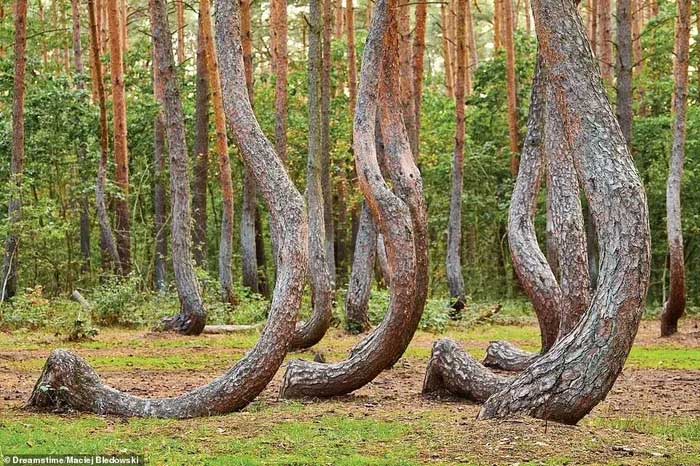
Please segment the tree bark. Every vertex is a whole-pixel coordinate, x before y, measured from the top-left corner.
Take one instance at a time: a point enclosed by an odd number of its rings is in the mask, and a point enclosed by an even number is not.
[[[410,23],[410,3],[399,3],[397,8],[399,35],[399,63],[401,98],[401,107],[412,154],[417,155],[418,151],[417,127],[415,105],[415,76],[413,75],[412,58],[411,30]]]
[[[286,162],[287,158],[287,134],[288,104],[288,95],[287,91],[288,79],[287,24],[287,0],[272,0],[274,6],[271,10],[271,27],[275,77],[276,78],[275,89],[275,145],[277,153],[281,160]]]
[[[414,107],[415,133],[416,145],[414,154],[417,161],[419,159],[420,151],[421,108],[422,108],[423,89],[424,73],[424,61],[426,42],[425,36],[426,32],[427,12],[427,3],[423,1],[416,4],[415,15],[416,19],[415,23],[413,49],[412,74],[414,78]]]
[[[74,59],[75,79],[76,88],[81,92],[85,92],[85,83],[86,77],[83,62],[81,36],[80,13],[80,6],[78,0],[71,0],[72,28],[73,55]],[[90,236],[90,216],[88,195],[82,194],[79,202],[80,208],[80,241],[81,253],[83,261],[82,272],[89,272],[91,265]],[[77,154],[80,180],[85,181],[84,170],[86,162],[87,145],[85,141],[79,141],[77,145]]]
[[[25,154],[25,139],[24,122],[26,86],[25,81],[26,66],[27,24],[27,0],[16,0],[15,6],[14,59],[15,63],[13,95],[12,122],[12,156],[10,166],[10,178],[13,191],[8,203],[9,234],[5,244],[5,252],[3,262],[0,302],[10,298],[16,295],[18,283],[19,249],[19,224],[21,220],[22,206],[21,194]]]
[[[349,107],[351,112],[354,112],[356,108],[357,94],[357,71],[355,41],[354,14],[353,0],[346,0],[345,19],[346,24],[345,25],[347,36],[348,58],[348,76],[349,98]]]
[[[442,47],[444,67],[446,92],[448,97],[454,98],[454,81],[453,83],[454,73],[452,67],[452,63],[450,49],[449,25],[448,12],[445,4],[441,4],[440,8],[441,12]]]
[[[370,329],[370,325],[368,313],[368,304],[371,292],[374,275],[374,269],[377,247],[377,229],[372,216],[371,211],[367,204],[363,203],[355,244],[351,275],[346,296],[346,328],[351,333],[361,333]]]
[[[165,328],[189,335],[199,335],[206,324],[207,315],[191,256],[190,229],[191,219],[187,148],[183,110],[178,86],[165,0],[150,0],[149,5],[154,52],[154,67],[156,78],[162,86],[162,91],[160,103],[162,107],[170,158],[170,174],[172,213],[172,250],[174,274],[181,308],[178,316],[164,320]]]
[[[503,46],[503,0],[494,0],[493,30],[493,36],[494,48],[496,52],[502,50]]]
[[[452,306],[459,312],[464,306],[465,300],[464,280],[462,275],[461,258],[461,231],[463,170],[465,146],[465,107],[464,103],[465,79],[465,61],[466,57],[464,3],[468,0],[458,0],[457,17],[457,77],[455,89],[456,113],[456,121],[455,144],[453,158],[452,183],[447,243],[447,254],[446,265],[448,285],[451,297],[455,301]]]
[[[167,237],[167,222],[166,205],[167,199],[165,181],[166,134],[162,112],[158,111],[154,123],[154,218],[155,236],[154,287],[158,292],[164,293],[167,288],[167,256],[168,252]],[[153,84],[156,101],[162,101],[164,92],[162,84],[158,78],[154,68]]]
[[[195,140],[194,145],[195,157],[192,204],[193,232],[192,236],[194,261],[197,266],[206,269],[207,265],[208,245],[207,236],[207,197],[209,154],[209,125],[210,77],[208,67],[209,58],[204,36],[202,11],[200,5],[196,60],[195,120]],[[180,52],[180,48],[178,43],[178,55]],[[177,5],[183,3],[178,0]],[[182,51],[184,56],[184,46]]]
[[[234,204],[233,185],[229,152],[229,147],[220,73],[213,35],[209,0],[200,0],[200,13],[202,17],[202,23],[211,93],[214,110],[216,134],[216,143],[219,165],[219,180],[222,192],[222,210],[218,265],[219,269],[219,280],[222,291],[222,299],[233,307],[236,303],[236,298],[233,287],[232,266],[234,218]]]
[[[186,58],[185,49],[185,4],[184,0],[176,0],[177,28],[177,48],[178,64],[181,65],[185,62]]]
[[[114,154],[116,167],[115,174],[116,183],[121,192],[120,198],[115,199],[116,215],[116,236],[122,275],[128,275],[131,270],[131,235],[129,197],[129,162],[127,136],[126,95],[124,77],[123,45],[120,18],[119,0],[107,0],[109,32],[110,39],[109,43],[110,49],[113,108],[113,122]]]
[[[478,416],[482,419],[524,414],[574,425],[606,396],[621,371],[634,339],[643,311],[649,279],[650,253],[648,214],[643,188],[597,72],[598,68],[591,54],[582,23],[572,0],[534,0],[533,7],[536,28],[556,108],[565,124],[564,133],[570,146],[577,173],[595,218],[602,259],[599,285],[588,311],[573,331],[556,343],[549,352],[539,358],[501,390],[487,399]],[[435,377],[446,377],[439,372]]]
[[[599,0],[589,0],[590,3],[589,8],[589,22],[590,26],[589,31],[589,38],[591,46],[594,56],[599,56],[598,41],[599,30],[598,23],[598,4]]]
[[[672,106],[674,120],[673,127],[673,141],[666,195],[667,211],[667,230],[669,249],[669,270],[670,280],[669,293],[661,319],[661,336],[669,336],[677,332],[677,323],[685,312],[686,296],[685,274],[681,206],[681,189],[684,167],[686,135],[686,122],[688,91],[689,44],[690,32],[690,0],[677,0],[678,14],[676,21],[676,35],[674,73],[675,85]]]
[[[597,46],[599,51],[598,60],[599,60],[602,73],[602,77],[606,83],[612,82],[613,72],[612,35],[611,0],[598,0],[598,23],[599,37]]]
[[[514,13],[513,10],[513,0],[503,0],[503,12],[504,18],[503,27],[504,43],[506,51],[506,66],[508,114],[509,137],[511,157],[511,175],[517,178],[519,161],[518,156],[520,150],[520,142],[516,76],[515,69],[516,63],[513,20]]]
[[[631,146],[633,115],[632,101],[633,97],[633,90],[632,75],[633,71],[632,0],[617,0],[616,5],[617,37],[617,54],[616,69],[617,73],[616,86],[617,97],[616,102],[616,114],[623,134],[628,145]]]
[[[324,199],[321,181],[321,79],[322,57],[322,13],[321,0],[311,0],[308,21],[309,27],[308,74],[308,107],[309,111],[308,138],[307,183],[306,191],[309,225],[309,274],[313,295],[313,314],[307,322],[300,322],[290,345],[290,350],[303,349],[314,345],[322,339],[330,325],[332,316],[333,292],[326,257],[325,237]]]
[[[356,348],[349,359],[335,364],[325,364],[302,361],[291,362],[285,375],[281,395],[288,398],[311,396],[329,397],[349,393],[363,386],[397,361],[404,352],[418,325],[427,294],[427,243],[426,234],[427,220],[420,175],[414,163],[405,129],[401,123],[400,96],[396,94],[398,86],[398,30],[395,16],[396,0],[379,0],[376,5],[373,21],[365,48],[357,109],[354,124],[354,145],[359,183],[379,228],[387,239],[388,254],[392,269],[390,309],[383,323]],[[375,150],[375,122],[378,95],[381,96],[382,122],[382,134],[385,144],[387,163],[397,194],[389,190],[379,168]]]
[[[465,16],[466,24],[467,44],[469,55],[467,74],[470,78],[471,82],[475,71],[479,64],[479,60],[475,34],[474,31],[474,22],[473,18],[471,0],[467,0],[465,7]],[[467,88],[467,93],[471,95],[472,88],[471,86]]]
[[[301,301],[307,261],[307,226],[302,198],[287,175],[272,146],[265,138],[255,118],[244,88],[244,78],[240,38],[239,8],[237,3],[217,0],[217,43],[222,73],[224,100],[228,120],[238,139],[245,164],[250,166],[280,232],[280,261],[279,278],[268,322],[257,345],[225,374],[209,384],[174,398],[158,399],[145,399],[126,394],[104,385],[95,372],[81,358],[61,350],[54,351],[47,363],[29,401],[31,407],[46,410],[64,410],[69,409],[124,416],[140,416],[182,418],[223,414],[243,408],[263,390],[281,365],[294,330],[295,320]]]
[[[331,0],[323,0],[323,26],[322,61],[321,90],[321,181],[324,200],[324,218],[326,255],[333,291],[337,282],[335,252],[335,229],[333,215],[333,198],[332,181],[330,171],[331,159],[330,161],[331,143],[330,135],[331,103],[332,32],[332,26],[333,17]]]
[[[96,186],[96,208],[101,234],[101,244],[102,250],[108,253],[104,256],[110,258],[114,264],[114,268],[120,275],[122,271],[117,244],[111,225],[107,208],[106,197],[106,190],[107,168],[109,160],[109,132],[107,118],[107,111],[102,68],[97,33],[96,15],[94,0],[88,0],[88,7],[91,44],[91,57],[95,78],[93,85],[95,88],[99,107],[100,147],[100,158],[97,175]],[[104,269],[108,269],[107,264],[103,264]]]

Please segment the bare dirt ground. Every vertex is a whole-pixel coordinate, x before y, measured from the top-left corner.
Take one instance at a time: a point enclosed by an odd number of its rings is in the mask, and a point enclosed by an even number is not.
[[[700,418],[700,370],[682,370],[626,368],[606,400],[576,427],[523,418],[504,421],[475,421],[479,405],[455,399],[426,399],[420,395],[426,363],[424,356],[405,357],[393,370],[386,371],[372,383],[351,395],[330,400],[309,400],[291,416],[286,408],[288,402],[277,398],[283,369],[263,393],[248,416],[239,416],[234,423],[240,435],[254,435],[282,422],[320,419],[330,415],[383,420],[417,426],[406,435],[405,442],[415,442],[421,463],[472,464],[558,464],[700,464],[699,441],[686,441],[642,425],[643,420],[650,419],[656,424],[698,423]],[[217,344],[211,345],[219,336],[199,337],[203,343],[172,348],[168,347],[168,342],[182,337],[129,332],[128,337],[139,343],[133,347],[78,349],[79,354],[87,358],[162,356],[182,355],[219,361],[213,366],[170,370],[123,367],[98,369],[107,384],[136,395],[151,397],[174,396],[208,382],[245,353],[245,349],[229,349]],[[20,418],[33,416],[21,409],[39,375],[40,365],[56,342],[49,338],[38,342],[35,348],[14,350],[0,347],[0,417]],[[638,348],[700,348],[700,321],[685,320],[680,335],[669,339],[659,339],[657,322],[643,322],[635,344]],[[335,359],[354,341],[339,332],[326,341],[324,349]],[[420,332],[411,346],[419,351],[428,348],[437,337]],[[467,348],[486,347],[483,341],[464,341]],[[231,430],[231,422],[224,417],[219,422]],[[334,339],[337,335],[339,342],[334,349]],[[163,348],[152,348],[153,341]]]

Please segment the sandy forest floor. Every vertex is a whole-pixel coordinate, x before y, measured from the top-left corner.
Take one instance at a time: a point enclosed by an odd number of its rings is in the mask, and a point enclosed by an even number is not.
[[[104,330],[94,341],[70,344],[53,335],[30,331],[0,334],[0,454],[27,453],[142,453],[151,464],[286,464],[304,465],[521,464],[677,464],[700,465],[700,320],[684,320],[680,335],[670,339],[657,338],[657,322],[644,321],[625,370],[606,400],[576,427],[528,419],[501,421],[475,421],[480,406],[455,399],[425,399],[419,394],[434,335],[419,331],[402,361],[369,385],[350,396],[324,401],[289,402],[277,398],[283,370],[255,402],[242,412],[219,417],[181,421],[142,419],[133,420],[77,414],[61,416],[31,413],[21,409],[51,348],[68,347],[86,358],[111,386],[142,396],[173,396],[207,382],[231,365],[255,343],[258,334],[228,336],[212,335],[194,338],[127,330]],[[452,326],[445,336],[456,339],[479,358],[490,340],[509,339],[533,350],[539,343],[536,326],[488,326],[467,329]],[[318,347],[329,361],[340,359],[357,339],[334,329]],[[312,358],[312,351],[288,356]]]

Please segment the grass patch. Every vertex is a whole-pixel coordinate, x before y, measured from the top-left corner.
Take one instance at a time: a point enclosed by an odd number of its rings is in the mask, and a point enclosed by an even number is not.
[[[700,370],[700,348],[664,347],[655,347],[633,347],[626,365],[631,367],[651,369]]]
[[[597,418],[589,422],[592,425],[611,428],[627,432],[650,434],[671,441],[679,441],[700,442],[700,419],[696,418],[682,417],[647,417],[643,418],[626,419],[626,418],[619,419]]]

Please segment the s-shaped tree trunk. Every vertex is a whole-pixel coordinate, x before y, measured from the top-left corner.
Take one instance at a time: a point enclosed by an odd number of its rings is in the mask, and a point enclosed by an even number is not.
[[[561,339],[517,377],[507,382],[503,388],[488,398],[479,415],[481,419],[524,414],[565,423],[575,424],[606,396],[621,371],[634,339],[642,315],[648,287],[650,256],[650,237],[645,193],[606,94],[574,3],[570,0],[537,0],[532,3],[538,37],[556,107],[564,123],[564,133],[569,144],[579,180],[583,187],[596,223],[601,256],[601,271],[597,289],[588,311],[569,334]],[[444,341],[436,344],[436,353],[429,364],[425,390],[430,391],[440,388],[441,382],[452,377],[460,369],[445,364],[438,351],[445,345]]]
[[[392,267],[390,308],[383,323],[357,347],[350,358],[339,363],[325,364],[297,360],[290,363],[285,375],[281,393],[283,397],[294,398],[308,396],[327,397],[350,393],[368,383],[384,370],[394,364],[404,352],[416,329],[421,316],[427,292],[427,269],[426,212],[420,175],[414,163],[405,128],[401,123],[400,96],[396,94],[398,87],[398,34],[396,20],[396,0],[379,0],[376,5],[373,21],[365,48],[354,126],[354,146],[359,183],[380,230],[387,240],[388,257]],[[375,151],[375,123],[378,93],[381,97],[382,130],[385,146],[387,167],[392,176],[396,194],[387,185],[381,173]],[[380,89],[380,67],[382,76]]]
[[[290,350],[302,349],[312,346],[322,339],[330,325],[332,316],[333,292],[326,258],[325,235],[324,201],[321,180],[321,75],[322,49],[321,38],[322,32],[320,0],[311,0],[309,16],[308,87],[309,130],[308,137],[307,184],[307,202],[309,222],[309,276],[313,293],[313,314],[307,322],[300,322],[290,346]]]
[[[668,298],[661,319],[661,336],[668,336],[677,332],[677,323],[685,311],[686,297],[684,255],[681,209],[681,188],[685,153],[688,86],[689,47],[690,27],[690,0],[678,0],[678,13],[676,27],[675,61],[674,68],[675,88],[673,98],[674,125],[673,130],[673,143],[667,187],[667,229],[669,249],[670,289]]]
[[[243,408],[261,392],[273,377],[283,360],[294,331],[296,316],[301,303],[304,282],[307,271],[307,257],[308,229],[302,197],[293,185],[272,145],[265,137],[256,120],[246,93],[240,37],[239,7],[237,2],[217,0],[216,37],[227,119],[238,140],[244,162],[256,176],[256,180],[280,235],[279,250],[280,256],[278,278],[269,319],[257,345],[224,375],[207,385],[177,397],[161,399],[145,399],[123,393],[103,384],[92,368],[80,358],[63,350],[54,351],[48,360],[29,402],[30,407],[46,410],[76,410],[124,416],[143,416],[173,418],[184,418],[228,413]],[[159,11],[165,12],[164,0],[150,0],[160,2]]]

